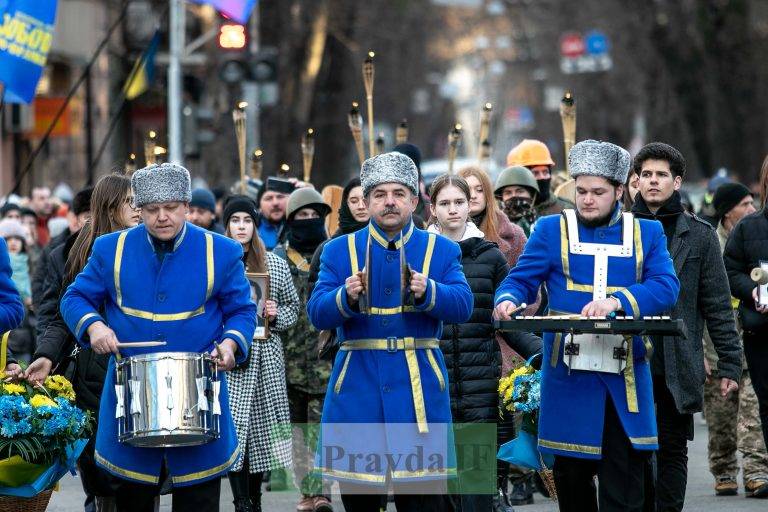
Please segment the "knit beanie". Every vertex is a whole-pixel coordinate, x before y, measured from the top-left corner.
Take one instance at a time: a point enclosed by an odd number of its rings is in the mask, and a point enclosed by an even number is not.
[[[241,195],[237,195],[233,196],[230,196],[225,203],[223,214],[223,223],[226,230],[230,219],[235,213],[243,212],[248,214],[253,220],[254,224],[257,224],[258,209],[256,203],[249,197]]]
[[[214,195],[210,190],[199,188],[192,191],[191,196],[190,206],[201,208],[209,211],[215,213],[216,209],[216,200]]]
[[[713,205],[715,209],[717,220],[721,219],[732,209],[736,206],[746,197],[753,195],[747,187],[739,183],[731,182],[720,185],[715,192],[713,200]]]

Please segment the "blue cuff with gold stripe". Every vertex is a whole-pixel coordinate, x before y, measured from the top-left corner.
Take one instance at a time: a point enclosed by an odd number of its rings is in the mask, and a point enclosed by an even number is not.
[[[335,295],[336,301],[336,305],[339,312],[344,318],[350,318],[354,316],[360,315],[361,313],[352,309],[349,304],[347,299],[347,295],[344,284],[338,288],[338,289]]]
[[[247,359],[250,346],[244,334],[234,329],[229,329],[224,331],[221,338],[223,340],[227,338],[231,339],[237,344],[238,350],[235,355],[236,362],[239,364],[243,363]]]
[[[423,298],[421,302],[416,301],[415,309],[424,312],[430,311],[435,308],[437,291],[437,286],[433,279],[427,279],[427,286]]]
[[[635,318],[640,318],[641,314],[637,300],[628,288],[626,288],[616,292],[612,296],[616,298],[621,302],[622,308],[626,315]]]
[[[83,341],[83,338],[87,332],[88,327],[95,322],[100,321],[106,324],[106,323],[100,315],[94,312],[91,312],[84,315],[79,319],[74,332],[76,339],[81,342]]]

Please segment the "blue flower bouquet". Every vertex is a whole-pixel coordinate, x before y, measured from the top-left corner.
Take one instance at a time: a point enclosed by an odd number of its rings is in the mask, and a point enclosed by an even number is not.
[[[73,404],[75,396],[70,382],[62,376],[49,376],[43,384],[35,387],[25,382],[0,384],[0,510],[44,510],[53,487],[68,471],[74,472],[75,463],[86,444],[91,432],[91,416]],[[45,504],[32,506],[35,497],[42,498]]]
[[[497,458],[518,466],[534,470],[539,472],[552,498],[557,499],[551,469],[554,459],[550,454],[541,453],[538,448],[538,413],[541,401],[541,371],[534,368],[531,364],[533,358],[541,355],[537,354],[528,360],[526,364],[515,369],[507,376],[500,379],[498,389],[500,397],[500,407],[502,412],[520,413],[522,421],[516,438],[500,446]]]

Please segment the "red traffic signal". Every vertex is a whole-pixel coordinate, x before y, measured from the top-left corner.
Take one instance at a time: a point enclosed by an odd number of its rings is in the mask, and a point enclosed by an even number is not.
[[[219,47],[226,50],[233,50],[238,51],[246,49],[247,45],[247,36],[246,27],[243,25],[232,23],[223,23],[220,27],[218,41]]]

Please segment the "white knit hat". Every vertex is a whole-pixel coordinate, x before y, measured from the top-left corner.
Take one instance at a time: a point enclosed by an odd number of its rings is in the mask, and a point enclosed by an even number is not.
[[[626,182],[630,168],[631,158],[628,152],[622,148],[611,143],[592,140],[586,140],[576,144],[571,148],[568,159],[570,173],[573,178],[583,175],[603,177],[622,184]]]

